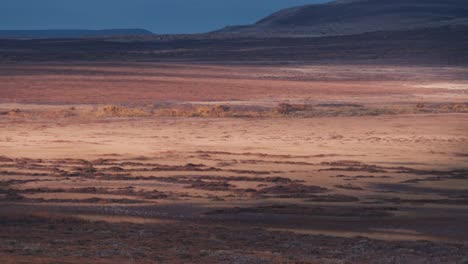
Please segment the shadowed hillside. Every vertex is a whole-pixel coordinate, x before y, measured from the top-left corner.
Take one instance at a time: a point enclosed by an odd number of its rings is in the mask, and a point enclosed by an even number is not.
[[[0,63],[11,63],[31,61],[181,61],[271,63],[285,62],[304,63],[346,63],[460,65],[466,65],[468,58],[468,2],[463,0],[344,0],[321,4],[308,5],[281,10],[261,20],[254,25],[232,27],[216,32],[201,34],[175,35],[155,35],[143,30],[61,31],[0,31],[0,36],[22,36],[29,39],[8,39],[0,40]]]
[[[144,37],[137,39],[131,37],[119,38],[66,39],[8,40],[0,40],[0,63],[11,63],[33,61],[138,61],[189,61],[212,62],[275,63],[281,62],[310,63],[329,63],[340,64],[344,63],[409,64],[452,65],[465,65],[468,60],[468,26],[446,26],[444,27],[403,31],[386,31],[347,36],[338,36],[314,38],[217,38],[209,35],[179,36],[170,36],[164,37],[154,36]]]
[[[347,0],[343,1],[336,1],[324,4],[316,4],[290,8],[279,11],[261,20],[254,25],[227,27],[217,33],[237,34],[257,36],[319,36],[359,34],[366,32],[396,30],[405,30],[419,28],[437,27],[445,25],[468,24],[468,2],[461,0],[431,0],[427,1],[415,0]]]

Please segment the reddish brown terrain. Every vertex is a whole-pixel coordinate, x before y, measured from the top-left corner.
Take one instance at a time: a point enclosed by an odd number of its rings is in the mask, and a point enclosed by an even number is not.
[[[319,103],[334,103],[387,104],[459,102],[467,102],[466,90],[468,86],[468,71],[466,67],[446,66],[393,66],[371,65],[312,65],[294,64],[280,65],[276,64],[250,65],[158,63],[50,63],[0,64],[0,81],[2,85],[0,92],[1,103],[82,104],[129,104],[137,105],[165,103],[182,103],[198,101],[202,104],[211,101],[223,101],[217,104],[240,104],[256,106],[262,105],[275,105],[282,102]]]
[[[43,63],[4,64],[0,65],[0,257],[3,263],[422,263],[468,263],[468,68],[452,66],[388,66],[365,65],[275,64],[129,63]]]
[[[156,35],[144,30],[0,30],[0,263],[63,263],[67,264],[90,263],[215,263],[258,264],[263,263],[358,264],[468,264],[468,6],[466,0],[339,0],[322,4],[293,7],[279,11],[251,25],[235,26],[204,34]]]

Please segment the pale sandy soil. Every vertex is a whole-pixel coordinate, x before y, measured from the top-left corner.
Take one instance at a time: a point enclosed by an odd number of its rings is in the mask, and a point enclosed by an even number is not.
[[[0,125],[0,256],[9,263],[198,263],[377,263],[440,263],[465,263],[468,249],[468,115],[462,106],[468,101],[466,68],[399,68],[291,66],[282,67],[165,65],[118,67],[79,65],[66,67],[59,65],[25,65],[15,69],[2,68],[1,85]],[[380,112],[376,115],[323,117],[304,118],[292,115],[275,115],[261,118],[163,117],[153,115],[131,118],[62,114],[72,106],[84,113],[98,107],[92,104],[133,104],[137,106],[151,102],[243,105],[270,107],[287,100],[291,102],[330,103],[359,103],[364,105],[415,108],[417,103],[433,104],[414,114]],[[457,104],[446,111],[434,110],[438,104]],[[41,111],[52,115],[33,115]]]
[[[456,114],[424,115],[411,115],[367,117],[302,118],[163,118],[119,119],[81,123],[66,120],[25,122],[20,120],[15,122],[7,121],[0,122],[0,145],[3,156],[19,158],[36,158],[52,159],[69,158],[92,159],[115,156],[125,158],[141,156],[150,157],[158,157],[174,153],[178,155],[200,151],[221,151],[241,154],[248,152],[272,155],[282,155],[305,156],[324,155],[329,156],[326,161],[345,160],[355,160],[374,163],[387,162],[398,164],[425,163],[435,168],[466,166],[464,157],[455,157],[455,153],[465,153],[468,147],[468,123],[466,114]]]

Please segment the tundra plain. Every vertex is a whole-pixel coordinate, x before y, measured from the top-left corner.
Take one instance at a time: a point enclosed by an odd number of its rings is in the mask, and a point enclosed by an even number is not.
[[[54,63],[0,64],[0,257],[5,263],[377,263],[452,263],[467,263],[468,251],[468,69],[464,67],[430,66],[276,64],[150,63]]]

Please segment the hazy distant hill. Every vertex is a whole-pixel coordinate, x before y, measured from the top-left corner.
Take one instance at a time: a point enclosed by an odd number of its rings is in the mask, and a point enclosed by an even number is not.
[[[123,36],[130,35],[135,36],[148,35],[152,35],[153,33],[147,30],[141,29],[109,29],[107,30],[0,30],[0,38],[28,38],[32,39],[37,38],[72,38],[95,37],[102,37]]]
[[[145,61],[149,62],[162,61],[181,61],[255,63],[326,63],[341,64],[364,63],[407,65],[415,64],[420,65],[468,65],[468,26],[446,26],[402,31],[383,31],[353,35],[340,36],[300,38],[214,38],[199,36],[170,36],[166,37],[154,36],[139,38],[136,42],[133,37],[121,38],[97,38],[63,39],[0,40],[0,63],[59,61],[65,62],[74,61],[85,61],[89,62],[102,61]]]
[[[185,61],[252,63],[327,63],[348,64],[355,63],[441,65],[468,65],[468,0],[343,0],[319,5],[310,5],[282,10],[261,20],[254,25],[228,28],[214,33],[179,35],[154,35],[144,30],[63,31],[0,31],[0,36],[22,36],[23,39],[0,39],[0,63],[10,63],[34,61]],[[71,38],[76,38],[59,40],[46,38]]]
[[[281,10],[263,19],[252,25],[227,27],[216,33],[221,33],[279,37],[280,36],[315,36],[348,35],[379,31],[402,30],[450,25],[468,24],[468,0],[343,0],[322,4],[316,4],[290,8]]]

